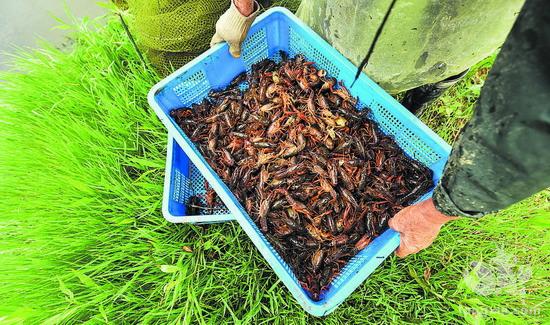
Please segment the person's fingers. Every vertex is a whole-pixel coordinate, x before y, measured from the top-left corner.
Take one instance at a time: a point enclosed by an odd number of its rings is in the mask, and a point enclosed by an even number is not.
[[[402,248],[400,245],[396,251],[396,256],[398,256],[400,258],[404,258],[409,255],[411,254],[407,252],[405,248]]]
[[[396,251],[396,255],[401,258],[403,258],[410,254],[408,251],[406,235],[403,232],[404,230],[402,226],[401,219],[402,221],[401,215],[402,211],[398,213],[392,218],[388,221],[388,226],[392,229],[400,233],[401,234],[400,238],[400,245]]]
[[[406,243],[404,236],[401,236],[400,246],[398,247],[396,251],[396,255],[400,258],[403,258],[409,255],[410,254],[409,249]]]
[[[411,217],[409,211],[410,207],[406,207],[390,219],[388,223],[389,227],[396,231],[401,232],[407,231],[407,227],[408,221]]]
[[[398,232],[402,231],[401,230],[399,219],[397,219],[398,213],[397,215],[390,219],[388,222],[389,227],[394,230]]]
[[[419,247],[416,246],[411,244],[408,236],[402,234],[401,237],[400,245],[396,251],[396,255],[401,258],[403,258],[411,254],[413,254],[419,251]]]
[[[400,258],[403,258],[409,255],[416,253],[415,249],[403,242],[403,240],[402,240],[400,245],[396,251],[396,255]]]
[[[240,57],[241,51],[240,45],[239,43],[235,43],[231,42],[230,44],[229,42],[229,49],[230,53],[233,57],[238,58]]]
[[[216,44],[221,42],[225,40],[216,32],[213,36],[210,43],[210,47],[212,47]]]

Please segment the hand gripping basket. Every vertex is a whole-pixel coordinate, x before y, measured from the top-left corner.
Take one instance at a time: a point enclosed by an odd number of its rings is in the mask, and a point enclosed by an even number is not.
[[[164,216],[171,222],[217,222],[236,219],[277,275],[304,309],[313,315],[322,316],[331,312],[351,294],[399,245],[399,234],[388,229],[350,260],[326,291],[322,293],[320,301],[313,301],[301,287],[291,269],[271,246],[230,190],[208,164],[195,146],[168,114],[172,109],[189,106],[202,100],[211,89],[218,89],[227,86],[233,78],[264,58],[279,59],[279,51],[283,50],[291,56],[301,53],[336,78],[343,81],[353,95],[359,98],[359,108],[368,107],[371,111],[371,118],[377,122],[381,130],[394,138],[399,145],[407,154],[433,170],[434,182],[438,182],[451,148],[432,131],[365,75],[361,75],[353,88],[349,88],[357,68],[308,27],[284,8],[272,8],[256,19],[243,45],[241,58],[236,59],[230,56],[227,44],[220,44],[207,51],[154,86],[150,91],[148,101],[168,130],[169,135],[167,168],[163,207]],[[225,205],[207,215],[185,216],[186,200],[192,195],[203,195],[205,190],[205,179],[217,193]],[[421,200],[431,197],[430,191],[424,195]]]

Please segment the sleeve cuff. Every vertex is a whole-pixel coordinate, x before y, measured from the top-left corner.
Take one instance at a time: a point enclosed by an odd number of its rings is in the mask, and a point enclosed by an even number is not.
[[[451,216],[456,216],[474,218],[479,218],[485,215],[486,213],[479,212],[473,211],[463,211],[454,203],[445,187],[441,183],[436,186],[434,190],[432,198],[435,208],[440,212],[446,215]]]

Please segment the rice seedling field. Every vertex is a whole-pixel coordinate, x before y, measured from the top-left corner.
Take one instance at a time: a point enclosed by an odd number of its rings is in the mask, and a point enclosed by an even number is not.
[[[161,211],[166,139],[166,131],[146,102],[147,90],[161,78],[139,59],[116,16],[93,21],[85,20],[64,27],[74,29],[74,44],[62,51],[44,43],[40,50],[21,51],[13,57],[13,71],[0,74],[0,323],[123,323],[196,324],[229,323],[274,324],[455,323],[544,323],[550,321],[548,280],[549,250],[550,191],[544,191],[499,213],[477,220],[458,220],[446,226],[432,247],[406,259],[390,257],[333,314],[323,319],[305,314],[235,222],[202,226],[170,224],[163,219]],[[477,65],[467,77],[424,112],[422,119],[451,144],[471,114],[494,57],[490,57]]]

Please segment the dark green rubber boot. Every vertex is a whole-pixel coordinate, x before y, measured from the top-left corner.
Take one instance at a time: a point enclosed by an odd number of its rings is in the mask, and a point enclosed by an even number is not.
[[[449,88],[461,80],[466,75],[469,70],[467,70],[457,75],[453,76],[436,83],[428,84],[407,91],[401,103],[410,111],[418,117],[426,107],[445,92]]]

